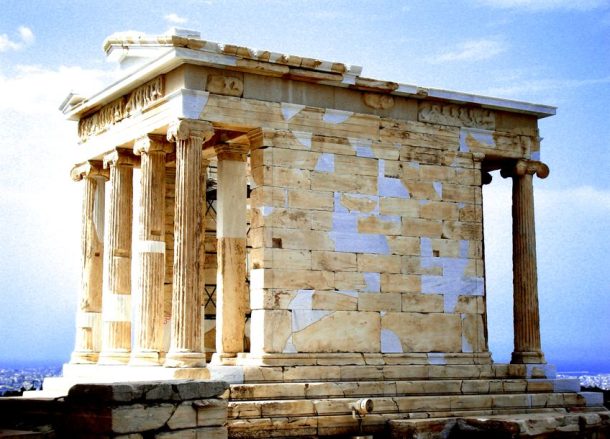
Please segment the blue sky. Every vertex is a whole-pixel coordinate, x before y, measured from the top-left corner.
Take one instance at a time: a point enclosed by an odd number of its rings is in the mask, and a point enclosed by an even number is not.
[[[563,370],[610,371],[610,240],[610,0],[476,0],[468,1],[264,0],[103,1],[26,1],[0,0],[0,122],[3,171],[0,175],[0,363],[67,360],[73,345],[74,317],[79,278],[80,190],[69,178],[70,160],[77,148],[74,124],[63,120],[57,108],[69,91],[90,94],[116,78],[115,66],[106,62],[101,46],[105,36],[130,29],[157,35],[174,26],[198,30],[204,39],[364,66],[363,76],[406,83],[516,99],[559,106],[557,116],[540,121],[543,160],[552,168],[550,178],[536,182],[538,256],[543,348],[549,361]],[[497,176],[485,192],[485,205],[490,345],[495,361],[507,361],[512,349],[512,302],[510,208],[510,183]]]

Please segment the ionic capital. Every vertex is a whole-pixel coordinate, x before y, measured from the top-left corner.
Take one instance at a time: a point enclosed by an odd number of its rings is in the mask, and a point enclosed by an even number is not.
[[[75,181],[79,181],[86,178],[102,177],[107,180],[109,179],[109,175],[108,170],[104,169],[102,161],[95,160],[91,160],[74,166],[71,171],[71,178]]]
[[[512,166],[506,167],[501,170],[501,174],[503,178],[514,177],[521,177],[525,175],[537,175],[539,178],[544,179],[549,175],[550,171],[548,166],[542,162],[538,161],[526,160],[520,159],[515,162]]]
[[[138,166],[140,162],[138,157],[134,156],[132,150],[124,148],[115,148],[114,150],[104,155],[103,160],[104,168],[108,168],[111,166],[127,166],[131,167]]]
[[[148,134],[135,140],[134,144],[133,151],[135,155],[149,154],[155,152],[171,153],[173,150],[173,145],[168,142],[165,135],[152,134]]]
[[[214,133],[214,129],[211,123],[203,121],[188,119],[179,119],[169,124],[167,132],[167,140],[170,142],[176,142],[179,140],[186,140],[190,138],[200,138],[203,144],[212,137]]]

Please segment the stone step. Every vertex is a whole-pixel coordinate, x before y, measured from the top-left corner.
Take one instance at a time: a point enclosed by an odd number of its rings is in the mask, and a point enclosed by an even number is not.
[[[285,366],[217,366],[209,365],[212,379],[220,378],[224,371],[230,371],[234,374],[240,374],[242,383],[277,382],[339,381],[372,381],[448,379],[471,379],[554,378],[554,369],[536,365],[475,364],[379,364],[377,365],[307,365]]]
[[[496,410],[513,409],[518,410],[586,407],[587,403],[585,397],[577,393],[518,393],[512,394],[464,395],[412,396],[397,396],[373,397],[373,414],[412,413],[453,413],[466,410]],[[356,402],[359,398],[337,398],[243,401],[229,401],[228,418],[233,419],[344,415],[351,415],[350,405]]]
[[[572,413],[568,410],[559,408],[503,409],[499,408],[482,410],[465,410],[448,413],[438,412],[432,417],[425,413],[389,413],[379,414],[375,413],[365,416],[362,421],[362,431],[360,429],[358,421],[349,415],[308,416],[294,417],[273,417],[238,419],[229,419],[228,425],[229,437],[233,439],[276,438],[307,438],[337,435],[374,434],[378,437],[389,437],[392,430],[392,424],[397,423],[395,429],[399,434],[391,437],[397,438],[418,437],[436,438],[447,437],[440,434],[448,421],[458,418],[464,418],[501,416],[507,419],[520,420],[535,416],[542,418],[551,417],[555,419],[568,418],[565,424],[573,424],[575,418],[577,423],[594,422],[598,423],[602,422],[609,423],[607,411],[598,409],[576,408],[577,412]],[[435,426],[440,426],[435,435],[408,436],[400,435],[405,429],[400,426],[403,421],[425,424],[429,425],[434,431]],[[418,432],[431,432],[422,428]]]
[[[452,433],[463,432],[462,437],[466,434],[473,437],[506,437],[509,431],[512,437],[544,438],[551,437],[585,437],[605,437],[604,433],[610,432],[610,412],[600,412],[598,413],[571,413],[567,414],[555,413],[539,413],[515,415],[471,416],[464,418],[427,419],[423,420],[399,419],[390,421],[388,427],[389,436],[394,439],[403,439],[424,436],[430,438],[445,437],[441,433],[451,431]]]
[[[330,382],[285,383],[234,384],[230,386],[229,400],[302,399],[349,397],[407,396],[420,395],[500,394],[515,393],[536,393],[560,391],[565,392],[577,392],[581,389],[577,379],[546,380],[546,379],[447,379],[443,380],[412,380],[390,381],[352,381]]]

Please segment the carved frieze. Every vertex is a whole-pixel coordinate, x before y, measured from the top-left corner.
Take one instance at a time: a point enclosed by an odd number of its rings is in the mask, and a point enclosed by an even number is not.
[[[153,80],[133,90],[130,94],[121,97],[103,107],[95,113],[80,120],[78,124],[78,135],[81,141],[85,141],[88,137],[99,134],[128,116],[138,111],[142,111],[160,98],[164,96],[164,84],[163,77],[159,76]]]
[[[124,118],[125,102],[124,96],[104,106],[98,111],[90,116],[79,120],[78,127],[78,136],[83,141],[92,135],[96,135]]]
[[[363,99],[364,103],[369,107],[375,109],[381,109],[383,110],[392,108],[394,105],[394,100],[393,96],[385,94],[371,93],[363,93]]]
[[[129,96],[126,103],[125,109],[127,116],[135,112],[143,110],[155,101],[164,96],[164,84],[163,77],[159,76],[153,80],[135,89]]]
[[[207,91],[211,93],[230,96],[240,97],[243,93],[243,82],[239,78],[227,76],[219,75],[210,75],[208,78],[207,87]]]
[[[418,118],[419,122],[424,122],[455,126],[477,128],[491,130],[495,130],[495,114],[493,111],[479,108],[470,108],[452,104],[442,104],[438,103],[422,102],[419,107]]]

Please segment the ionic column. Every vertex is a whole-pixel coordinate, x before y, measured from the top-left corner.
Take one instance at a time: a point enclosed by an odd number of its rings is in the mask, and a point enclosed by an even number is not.
[[[218,269],[217,273],[216,332],[216,348],[215,361],[228,357],[233,357],[244,349],[245,313],[247,305],[246,272],[247,192],[246,169],[246,155],[249,149],[248,144],[227,143],[215,147],[218,159],[217,214],[217,257]]]
[[[76,322],[76,336],[75,347],[71,357],[71,363],[97,363],[101,345],[102,311],[103,255],[105,182],[108,178],[108,172],[103,169],[102,161],[89,161],[73,168],[71,175],[75,181],[83,181],[82,223],[81,242],[81,287]]]
[[[513,204],[512,208],[513,226],[513,277],[514,299],[513,305],[514,311],[514,349],[511,362],[519,364],[526,363],[545,363],[544,355],[541,349],[537,279],[536,250],[534,211],[533,174],[543,179],[549,175],[549,169],[545,164],[535,161],[518,160],[513,167],[501,170],[502,177],[512,177],[513,183]]]
[[[99,361],[100,364],[122,364],[128,362],[131,348],[131,262],[133,198],[133,167],[138,163],[137,158],[133,156],[130,150],[118,148],[104,157],[104,167],[110,169],[110,185],[108,221],[108,231],[105,244],[106,252],[106,268],[105,273],[102,316],[103,322],[103,331],[102,350]]]
[[[163,346],[163,317],[165,258],[165,156],[171,149],[171,145],[166,141],[165,136],[148,135],[135,141],[134,153],[141,156],[141,188],[138,230],[138,240],[135,244],[137,265],[139,267],[136,290],[137,303],[135,319],[134,344],[130,365],[158,365]]]
[[[204,231],[204,205],[202,181],[202,146],[213,134],[213,126],[206,122],[190,120],[180,120],[168,126],[167,139],[176,143],[176,163],[174,249],[174,270],[172,304],[172,313],[170,349],[166,356],[165,367],[199,367],[205,365],[205,356],[203,352],[201,307],[203,293],[200,289],[200,278],[202,269],[200,256]]]

